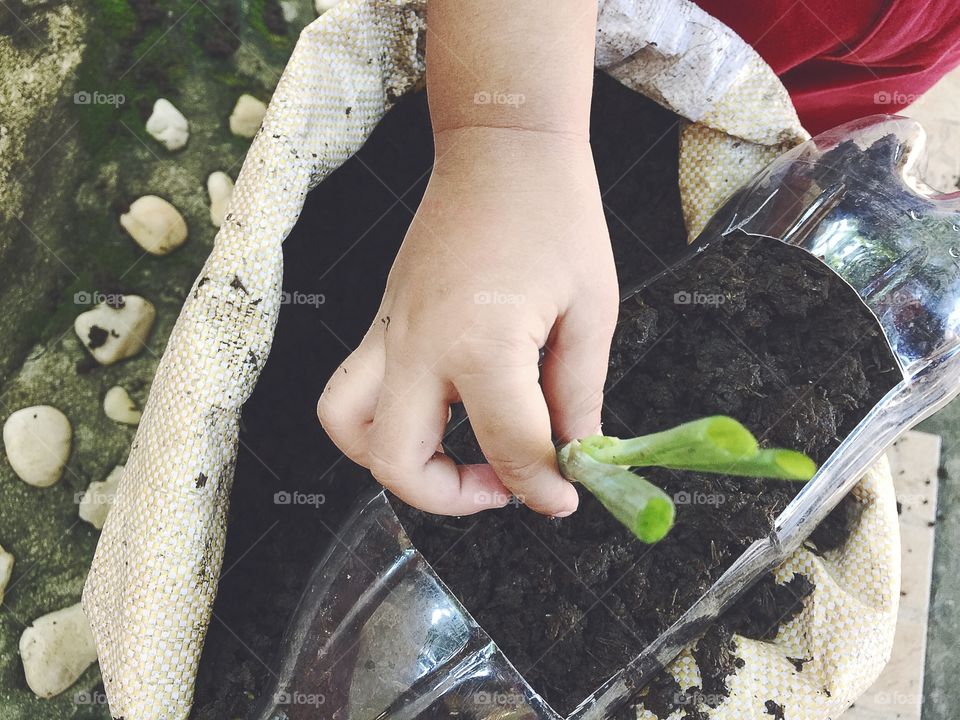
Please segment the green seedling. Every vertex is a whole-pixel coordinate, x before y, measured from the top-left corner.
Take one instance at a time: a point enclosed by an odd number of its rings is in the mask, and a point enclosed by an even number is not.
[[[739,476],[802,481],[808,481],[817,470],[815,463],[803,453],[782,449],[761,449],[755,437],[739,422],[727,416],[713,416],[690,422],[665,431],[629,439],[601,436],[592,436],[570,442],[558,451],[560,470],[569,480],[580,483],[641,541],[648,543],[657,542],[667,534],[674,523],[675,509],[672,499],[662,490],[628,468],[656,467]]]

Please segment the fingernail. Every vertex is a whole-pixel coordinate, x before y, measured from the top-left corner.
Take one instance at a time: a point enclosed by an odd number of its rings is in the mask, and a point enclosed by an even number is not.
[[[573,514],[574,510],[568,510],[566,511],[562,511],[555,514],[550,517],[557,518],[564,518],[569,516]]]

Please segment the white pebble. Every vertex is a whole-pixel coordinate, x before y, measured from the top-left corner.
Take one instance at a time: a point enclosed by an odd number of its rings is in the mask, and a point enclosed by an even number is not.
[[[70,454],[72,430],[69,420],[60,410],[49,406],[33,406],[16,411],[7,419],[3,429],[3,439],[7,457],[14,471],[24,482],[37,487],[47,487],[59,481]]]
[[[341,0],[315,0],[315,8],[318,15],[322,15],[322,14],[336,6]]]
[[[247,138],[253,138],[260,127],[268,107],[260,100],[248,94],[243,94],[238,99],[229,119],[230,130],[235,135]]]
[[[102,303],[81,314],[75,319],[74,328],[84,346],[101,365],[109,365],[137,354],[144,348],[155,318],[156,313],[153,305],[144,298],[127,294],[119,304]]]
[[[80,603],[45,615],[37,619],[21,635],[19,647],[28,686],[39,697],[50,698],[68,689],[97,658],[94,639]]]
[[[3,602],[5,591],[11,577],[14,564],[14,556],[0,546],[0,603]]]
[[[120,386],[114,386],[107,391],[103,402],[104,411],[108,418],[116,422],[132,425],[139,425],[142,413],[130,396],[126,389]]]
[[[189,138],[189,124],[184,115],[170,102],[164,98],[159,98],[154,104],[152,113],[146,124],[146,130],[153,137],[165,145],[168,150],[175,151],[185,146]]]
[[[139,198],[132,203],[127,213],[121,214],[120,223],[141,248],[151,254],[159,256],[166,255],[182,245],[186,241],[188,233],[186,222],[178,210],[170,203],[164,199],[153,195],[147,195]]]
[[[83,520],[88,522],[98,529],[102,529],[108,513],[111,508],[125,467],[119,464],[110,473],[104,481],[92,481],[79,502],[79,517]]]
[[[220,227],[223,223],[227,208],[234,189],[234,184],[230,176],[223,172],[217,170],[207,178],[207,188],[210,201],[210,218],[214,227]]]
[[[291,0],[280,0],[280,5],[284,19],[288,23],[294,22],[299,15],[299,9],[296,3]]]

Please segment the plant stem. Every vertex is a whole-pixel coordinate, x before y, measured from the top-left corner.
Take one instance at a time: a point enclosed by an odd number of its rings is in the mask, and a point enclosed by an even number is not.
[[[622,467],[597,461],[581,447],[580,441],[573,441],[562,447],[558,454],[559,466],[566,479],[583,484],[602,504],[642,542],[653,543],[663,538],[673,525],[675,509],[671,498],[659,488],[643,478]]]

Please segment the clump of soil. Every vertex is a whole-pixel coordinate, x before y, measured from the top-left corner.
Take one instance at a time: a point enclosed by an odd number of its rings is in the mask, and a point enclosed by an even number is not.
[[[275,653],[303,583],[354,499],[374,487],[366,475],[342,459],[316,423],[314,405],[328,376],[361,338],[377,307],[389,267],[425,186],[433,154],[424,99],[422,94],[400,102],[359,154],[310,195],[299,222],[285,245],[285,291],[324,297],[321,304],[284,306],[270,360],[245,410],[223,575],[200,671],[193,718],[242,717],[276,673]],[[813,260],[780,244],[729,239],[624,303],[611,361],[604,431],[623,436],[659,430],[706,414],[725,413],[740,419],[767,443],[806,450],[820,462],[897,378],[877,325],[849,289]],[[752,540],[762,535],[799,488],[786,483],[651,470],[648,477],[679,499],[678,523],[666,540],[650,548],[634,540],[589,495],[581,494],[581,511],[559,522],[516,506],[463,519],[436,518],[405,508],[402,515],[415,543],[445,581],[531,683],[559,712],[567,712],[636,654],[696,599]],[[622,286],[666,268],[683,251],[685,234],[678,202],[675,117],[606,77],[597,76],[592,139]],[[644,701],[662,717],[679,708],[695,719],[693,699],[726,693],[725,679],[736,670],[732,633],[764,638],[799,611],[812,586],[802,577],[784,587],[765,581],[701,641],[696,653],[704,674],[703,688],[681,688],[664,675],[650,687]],[[850,507],[840,507],[811,540],[820,551],[844,542]],[[466,426],[449,438],[449,451],[467,461],[478,452]],[[274,494],[284,491],[322,496],[324,503],[278,504]],[[681,304],[674,296],[695,293],[723,297],[722,302]]]

